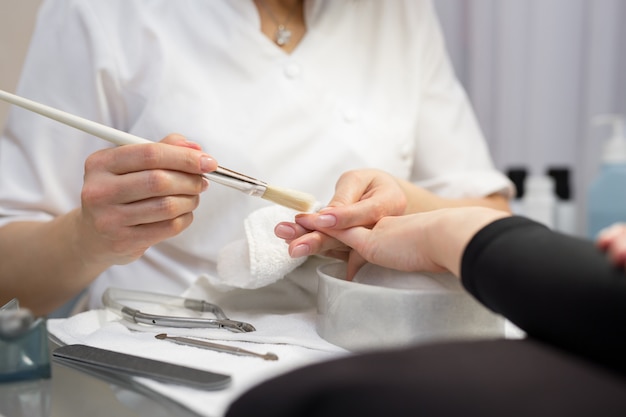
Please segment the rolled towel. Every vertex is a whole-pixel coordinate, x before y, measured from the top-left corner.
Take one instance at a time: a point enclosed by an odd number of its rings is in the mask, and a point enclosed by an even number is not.
[[[234,288],[254,289],[266,286],[279,280],[306,261],[306,258],[291,258],[288,253],[288,246],[283,240],[275,236],[274,228],[279,222],[292,220],[297,212],[277,205],[273,205],[256,210],[245,219],[244,223],[246,238],[230,243],[219,251],[217,265],[218,277],[210,276],[211,284],[222,290]]]

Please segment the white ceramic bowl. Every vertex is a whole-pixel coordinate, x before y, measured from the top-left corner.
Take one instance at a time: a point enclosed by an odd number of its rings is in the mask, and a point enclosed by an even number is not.
[[[330,263],[319,267],[317,331],[321,337],[332,343],[352,351],[362,351],[371,349],[404,346],[423,342],[504,337],[505,320],[480,304],[462,288],[459,279],[450,274],[405,273],[368,264],[361,269],[353,281],[345,281],[346,263]]]

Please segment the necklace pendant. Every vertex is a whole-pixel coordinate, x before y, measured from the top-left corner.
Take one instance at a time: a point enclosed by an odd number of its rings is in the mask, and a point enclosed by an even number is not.
[[[277,45],[282,46],[286,45],[290,40],[292,35],[292,32],[282,25],[279,25],[275,33],[275,41]]]

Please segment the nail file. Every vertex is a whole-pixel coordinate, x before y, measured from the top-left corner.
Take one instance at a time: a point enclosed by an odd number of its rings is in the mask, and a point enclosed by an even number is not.
[[[53,360],[62,363],[122,374],[135,377],[144,377],[166,383],[189,386],[206,390],[219,390],[228,387],[231,381],[231,376],[174,364],[113,351],[80,344],[61,346],[52,352]]]

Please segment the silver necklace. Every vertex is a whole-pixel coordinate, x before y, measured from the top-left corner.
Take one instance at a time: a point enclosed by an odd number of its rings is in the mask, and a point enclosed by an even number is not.
[[[287,27],[288,24],[299,2],[294,2],[294,6],[290,9],[288,16],[282,24],[278,22],[278,21],[271,10],[267,5],[264,0],[259,0],[259,2],[266,11],[270,17],[277,27],[274,36],[274,40],[276,44],[282,47],[287,44],[291,40],[292,32]]]

